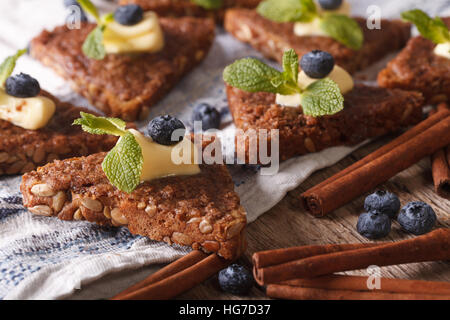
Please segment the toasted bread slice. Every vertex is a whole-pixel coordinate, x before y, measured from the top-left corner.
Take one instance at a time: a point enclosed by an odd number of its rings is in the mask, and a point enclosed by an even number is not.
[[[109,54],[102,60],[90,59],[83,54],[81,48],[86,36],[96,25],[84,23],[80,29],[69,30],[66,26],[57,27],[52,31],[44,31],[31,42],[31,55],[46,65],[52,68],[71,83],[76,91],[87,98],[92,104],[103,111],[108,115],[121,118],[127,121],[146,118],[150,107],[162,98],[187,73],[202,61],[210,49],[214,36],[214,22],[210,19],[205,19],[186,17],[184,18],[161,18],[160,22],[165,36],[165,46],[160,52],[131,55],[119,54]]]
[[[378,82],[380,86],[388,88],[399,88],[407,90],[413,90],[422,92],[428,103],[436,103],[450,100],[450,60],[439,56],[435,55],[433,51],[436,44],[420,36],[410,39],[406,46],[393,60],[389,62],[386,68],[379,73],[378,78]],[[450,17],[442,18],[446,24],[450,27]]]
[[[382,58],[387,54],[403,48],[410,36],[410,24],[395,20],[381,20],[381,29],[369,30],[366,25],[366,20],[362,18],[355,18],[362,28],[364,35],[364,42],[362,48],[356,51],[344,46],[331,38],[322,36],[298,36],[293,33],[294,23],[277,23],[260,16],[255,10],[243,9],[231,9],[226,12],[224,25],[226,30],[242,41],[247,42],[269,59],[280,61],[285,50],[294,49],[300,57],[313,50],[323,50],[332,54],[337,64],[352,74],[363,69]]]
[[[85,220],[102,225],[127,226],[132,233],[148,237],[153,240],[191,246],[195,249],[202,249],[208,252],[216,252],[227,259],[234,259],[242,253],[246,245],[244,236],[246,221],[246,214],[235,191],[231,177],[225,165],[200,165],[201,171],[198,175],[184,176],[173,176],[142,183],[130,194],[121,191],[110,184],[101,167],[105,153],[99,153],[86,157],[68,159],[52,163],[24,175],[21,187],[24,205],[33,213],[48,216],[56,216],[63,220]]]
[[[56,107],[56,111],[49,123],[43,128],[36,130],[29,130],[16,126],[9,122],[4,120],[0,120],[0,175],[9,174],[9,175],[23,173],[33,170],[38,166],[57,159],[63,159],[78,156],[82,156],[109,150],[115,145],[118,137],[110,136],[100,136],[92,135],[82,131],[79,126],[72,126],[73,121],[80,117],[80,111],[92,112],[82,108],[77,108],[70,104],[62,102],[47,92],[43,91],[40,94],[54,100]]]
[[[382,88],[357,85],[353,90],[344,95],[344,109],[334,115],[319,117],[312,117],[303,114],[301,107],[296,108],[279,106],[275,101],[276,95],[269,93],[250,93],[228,86],[227,90],[228,102],[236,127],[246,132],[250,129],[279,129],[279,152],[280,160],[285,160],[292,157],[322,150],[329,147],[344,145],[354,145],[366,139],[386,134],[416,123],[422,119],[422,112],[423,98],[420,93],[405,91],[397,89],[393,90]],[[253,141],[250,134],[244,143],[236,144],[238,154],[245,154],[247,162],[249,158],[249,152],[251,144],[258,145],[257,141]],[[269,137],[269,148],[271,142]]]
[[[119,5],[134,4],[138,4],[145,10],[150,10],[155,12],[160,16],[172,16],[179,17],[184,16],[207,17],[213,18],[218,23],[223,23],[224,14],[226,9],[233,8],[255,8],[262,0],[224,0],[222,8],[209,10],[196,5],[193,1],[189,0],[120,0]]]

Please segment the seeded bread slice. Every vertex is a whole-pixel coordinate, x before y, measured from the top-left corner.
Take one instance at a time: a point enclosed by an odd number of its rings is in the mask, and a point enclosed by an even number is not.
[[[127,226],[132,233],[148,237],[154,240],[191,246],[195,249],[202,249],[208,252],[216,252],[227,259],[233,259],[240,255],[246,247],[244,233],[246,222],[246,214],[234,189],[234,185],[225,165],[201,165],[201,173],[190,176],[174,176],[143,183],[130,194],[121,191],[110,184],[101,168],[105,153],[98,153],[87,157],[69,159],[52,163],[24,175],[21,186],[23,197],[23,204],[33,213],[46,216],[56,216],[63,220],[85,220],[102,225]]]
[[[160,16],[172,16],[179,17],[184,16],[207,17],[213,18],[218,23],[222,23],[226,9],[231,8],[255,8],[262,0],[224,0],[222,8],[209,10],[196,5],[192,0],[120,0],[119,5],[134,4],[139,4],[145,11],[150,10],[155,12]]]
[[[298,36],[293,33],[294,23],[277,23],[260,16],[255,10],[243,9],[231,9],[226,12],[224,25],[226,30],[238,39],[248,43],[268,58],[281,62],[284,51],[291,48],[295,50],[300,57],[313,50],[323,50],[332,54],[337,64],[351,73],[361,70],[381,59],[389,53],[403,48],[410,36],[410,24],[395,20],[381,20],[381,29],[369,30],[366,25],[366,20],[362,18],[355,18],[362,28],[364,35],[364,42],[362,48],[357,51],[348,48],[329,37],[317,36]]]
[[[57,27],[52,31],[44,31],[31,42],[31,55],[53,69],[72,84],[74,89],[89,100],[95,106],[103,111],[108,115],[131,121],[139,118],[143,119],[147,117],[150,107],[162,98],[172,89],[179,80],[204,59],[212,44],[214,36],[214,22],[210,19],[184,17],[186,18],[161,18],[160,22],[165,38],[165,47],[157,53],[127,54],[109,54],[102,60],[89,59],[82,52],[82,45],[86,37],[96,25],[83,23],[80,29],[69,30],[66,26]]]
[[[439,56],[435,55],[433,51],[436,45],[430,41],[420,36],[410,39],[407,45],[393,60],[389,62],[386,68],[379,73],[378,78],[378,82],[380,86],[390,88],[398,88],[422,92],[426,99],[430,103],[436,103],[450,100],[450,60]],[[447,17],[442,19],[450,28],[450,17]]]
[[[248,133],[250,129],[279,129],[279,140],[280,160],[285,160],[292,157],[322,150],[333,146],[346,145],[354,145],[367,139],[386,134],[419,122],[422,118],[422,107],[424,100],[421,94],[416,92],[357,85],[353,90],[344,95],[344,109],[334,115],[314,118],[303,114],[301,107],[296,108],[279,106],[275,101],[276,95],[269,93],[250,93],[228,86],[227,92],[229,107],[236,127]],[[251,144],[259,146],[257,141],[251,134],[243,143],[236,143],[237,154],[244,154],[249,162],[249,152]],[[270,151],[270,133],[268,143]]]
[[[52,118],[45,127],[37,130],[29,130],[16,126],[9,122],[4,120],[0,120],[0,175],[9,175],[23,173],[33,170],[38,166],[45,164],[54,160],[86,155],[103,151],[109,151],[115,144],[118,137],[110,136],[98,136],[89,134],[82,131],[80,126],[72,126],[72,122],[76,119],[80,117],[80,111],[91,112],[83,108],[77,108],[68,103],[62,102],[47,92],[43,91],[40,94],[49,98],[55,102],[56,110]]]

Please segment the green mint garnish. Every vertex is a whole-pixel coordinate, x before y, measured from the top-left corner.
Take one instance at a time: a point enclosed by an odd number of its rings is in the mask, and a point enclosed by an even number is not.
[[[337,41],[350,48],[356,50],[360,49],[362,45],[364,36],[362,31],[358,23],[354,20],[345,15],[337,14],[326,14],[321,21],[320,26],[322,30],[332,38]]]
[[[12,73],[15,67],[17,59],[28,51],[26,50],[28,49],[22,49],[17,51],[15,55],[10,56],[6,58],[0,66],[0,87],[3,87],[7,79]]]
[[[342,14],[328,13],[320,14],[313,0],[264,0],[257,6],[257,12],[262,16],[270,20],[277,22],[299,22],[306,23],[316,19],[320,19],[320,27],[322,31],[335,40],[348,47],[355,50],[360,49],[363,43],[363,33],[358,23],[353,19]]]
[[[80,112],[81,118],[75,120],[72,125],[81,125],[83,130],[92,134],[106,134],[121,137],[115,147],[108,153],[102,163],[102,168],[105,174],[112,185],[125,192],[130,193],[139,185],[143,164],[143,159],[142,150],[140,146],[132,133],[126,130],[126,124],[123,120],[115,118],[98,117],[88,113]]]
[[[433,18],[429,17],[426,13],[418,9],[403,12],[401,15],[403,19],[412,23],[415,24],[418,30],[422,36],[428,39],[437,44],[443,43],[450,42],[450,34],[449,30],[446,25],[441,18],[437,17]]]
[[[97,60],[102,60],[106,55],[106,51],[103,42],[103,33],[106,27],[106,25],[114,20],[114,17],[112,13],[107,14],[101,18],[98,11],[94,4],[89,0],[77,0],[83,9],[94,17],[97,23],[97,27],[95,28],[89,33],[84,42],[82,48],[83,53],[88,57]]]
[[[257,11],[260,15],[265,17],[270,20],[277,22],[309,22],[313,20],[317,15],[317,10],[313,0],[267,0],[262,2],[257,6]]]
[[[191,0],[193,3],[205,9],[211,10],[209,9],[218,9],[222,7],[223,1],[221,0]]]
[[[314,116],[314,117],[334,114],[343,109],[343,97],[336,83],[327,78],[316,81],[303,90],[298,85],[298,56],[293,49],[285,51],[283,58],[283,73],[254,58],[247,58],[235,61],[234,63],[226,67],[223,73],[223,78],[226,83],[232,86],[248,92],[266,92],[284,95],[289,95],[299,93],[301,96],[301,104],[304,114]]]

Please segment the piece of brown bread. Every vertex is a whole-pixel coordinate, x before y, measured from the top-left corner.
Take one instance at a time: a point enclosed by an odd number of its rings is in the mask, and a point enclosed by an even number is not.
[[[90,59],[83,54],[81,48],[86,36],[96,25],[83,23],[81,29],[70,30],[64,26],[57,27],[52,31],[44,31],[31,42],[31,55],[53,69],[72,84],[74,90],[84,96],[95,106],[103,111],[108,115],[121,118],[127,121],[146,118],[150,107],[160,100],[178,83],[181,78],[202,61],[207,54],[212,44],[214,36],[214,22],[210,19],[187,17],[183,18],[161,18],[160,22],[165,38],[165,47],[158,53],[128,54],[109,54],[102,60]]]

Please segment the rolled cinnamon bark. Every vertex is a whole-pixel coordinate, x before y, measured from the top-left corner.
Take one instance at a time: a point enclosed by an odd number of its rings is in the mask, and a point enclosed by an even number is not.
[[[450,300],[450,296],[446,295],[419,294],[409,293],[391,293],[375,291],[370,292],[366,292],[346,290],[331,290],[311,288],[307,288],[276,284],[272,284],[267,286],[266,292],[267,296],[274,298],[296,300]]]
[[[450,118],[447,114],[444,118],[422,132],[369,161],[364,160],[366,163],[336,179],[331,179],[331,182],[309,190],[302,194],[301,198],[307,210],[313,214],[319,216],[323,216],[338,208],[359,196],[371,190],[381,183],[386,181],[398,173],[409,167],[425,157],[450,144]],[[432,116],[442,116],[446,109]],[[370,154],[368,157],[373,158]]]
[[[335,244],[319,245],[299,246],[295,247],[278,249],[262,251],[254,253],[252,257],[253,266],[256,268],[261,268],[273,265],[281,264],[289,261],[296,260],[318,255],[356,249],[378,246],[380,243],[357,243],[353,244]]]
[[[431,158],[433,179],[435,188],[435,192],[440,196],[444,198],[450,199],[450,145],[447,148],[439,150],[433,154]]]
[[[199,250],[193,250],[188,254],[177,260],[169,264],[163,268],[152,274],[148,277],[125,290],[118,294],[111,299],[115,300],[120,299],[128,294],[150,285],[163,279],[171,276],[193,265],[206,258],[207,254]]]
[[[168,277],[129,293],[125,295],[121,295],[117,300],[163,300],[170,299],[188,290],[201,283],[215,274],[222,269],[228,266],[233,261],[223,259],[216,254],[212,254],[189,267]]]
[[[417,280],[379,278],[380,284],[380,288],[369,290],[367,283],[369,277],[365,276],[333,275],[320,276],[320,277],[307,279],[296,279],[285,281],[279,284],[285,285],[332,290],[343,290],[360,291],[379,292],[402,293],[424,294],[443,295],[450,296],[450,282],[427,281]]]
[[[299,278],[311,278],[332,273],[366,268],[371,265],[383,266],[390,265],[428,261],[446,260],[450,259],[450,229],[445,229],[441,228],[424,235],[414,238],[397,242],[387,243],[375,247],[350,250],[326,254],[300,259],[277,265],[257,269],[255,278],[259,285],[264,285]]]

